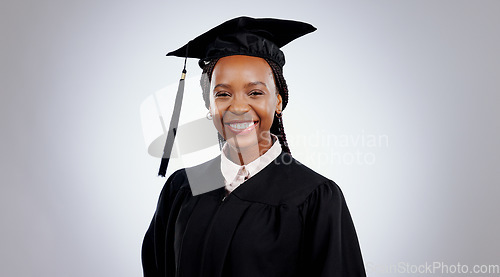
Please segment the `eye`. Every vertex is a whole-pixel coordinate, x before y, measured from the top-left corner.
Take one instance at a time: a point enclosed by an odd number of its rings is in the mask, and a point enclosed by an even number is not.
[[[215,92],[215,95],[214,95],[216,98],[221,97],[227,97],[231,95],[227,92],[225,91],[218,91],[220,92]]]
[[[253,91],[252,91],[248,94],[251,96],[263,95],[264,93],[261,91],[255,90]]]

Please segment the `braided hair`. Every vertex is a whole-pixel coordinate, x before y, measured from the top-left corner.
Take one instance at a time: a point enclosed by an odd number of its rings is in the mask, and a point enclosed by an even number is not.
[[[288,102],[288,89],[286,81],[283,75],[282,67],[275,62],[269,59],[265,59],[271,68],[273,75],[277,91],[282,96],[282,110],[284,110]],[[202,75],[200,83],[206,108],[209,109],[210,105],[210,84],[214,68],[219,59],[214,59],[202,65]],[[283,152],[291,154],[286,137],[283,125],[283,121],[281,115],[278,118],[276,115],[269,132],[277,136],[282,148]],[[219,147],[222,148],[225,142],[224,138],[219,132],[218,134]]]

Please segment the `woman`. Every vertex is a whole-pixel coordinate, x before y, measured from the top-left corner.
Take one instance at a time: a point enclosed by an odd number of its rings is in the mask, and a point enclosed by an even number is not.
[[[241,17],[226,22],[195,39],[170,55],[199,58],[203,73],[201,83],[206,104],[222,145],[221,155],[201,165],[176,171],[168,179],[161,193],[156,212],[143,242],[143,267],[145,276],[236,276],[241,277],[280,276],[366,276],[355,230],[341,190],[335,183],[301,164],[291,156],[283,128],[282,113],[288,101],[288,90],[282,74],[284,56],[279,48],[296,38],[316,30],[311,25],[295,21]]]

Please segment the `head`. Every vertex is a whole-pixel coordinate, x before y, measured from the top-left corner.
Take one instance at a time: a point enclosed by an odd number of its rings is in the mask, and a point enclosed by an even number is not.
[[[269,140],[270,136],[265,136],[270,132],[278,136],[281,145],[284,152],[290,153],[283,128],[281,116],[271,119],[271,107],[277,111],[284,110],[288,100],[288,92],[285,80],[282,75],[282,68],[285,63],[285,57],[280,48],[294,40],[316,30],[311,24],[297,21],[271,18],[254,18],[243,16],[226,21],[191,40],[185,45],[174,51],[169,52],[166,56],[175,56],[185,58],[183,74],[186,72],[186,58],[197,58],[204,73],[201,80],[206,107],[211,109],[216,119],[215,123],[218,128],[219,142],[221,146],[227,137],[229,143],[233,143],[236,148],[240,147],[236,144],[240,135],[242,146],[252,141],[243,138],[244,133],[237,130],[230,137],[229,130],[242,127],[224,125],[224,120],[243,119],[253,121],[255,118],[258,125],[247,130],[254,132],[254,142],[260,143],[264,140]],[[215,84],[211,89],[212,76],[219,61],[237,55],[260,57],[267,62],[272,72],[276,98],[265,99],[265,104],[257,106],[255,101],[244,102],[238,95],[236,105],[226,103],[219,97],[214,97],[211,90],[229,86]],[[180,112],[181,101],[176,102],[168,133],[159,174],[164,177],[174,141]],[[226,70],[223,68],[215,72],[215,79],[227,78]],[[265,87],[267,91],[272,92],[271,81],[256,81]],[[239,160],[243,161],[242,156],[248,157],[256,152],[252,151],[237,153]],[[182,97],[184,78],[181,78],[177,95]],[[249,83],[257,84],[252,79]],[[258,150],[266,150],[260,146]],[[229,87],[234,90],[233,84]],[[267,66],[265,71],[269,73]],[[249,68],[244,67],[246,72]],[[233,64],[228,66],[234,68]]]
[[[218,131],[220,145],[226,141],[235,149],[240,150],[258,145],[267,149],[270,145],[270,133],[276,134],[284,151],[290,153],[284,132],[281,114],[288,101],[288,90],[283,76],[281,67],[272,61],[257,57],[241,55],[235,55],[213,60],[204,66],[201,82],[205,104],[213,116],[214,125]]]

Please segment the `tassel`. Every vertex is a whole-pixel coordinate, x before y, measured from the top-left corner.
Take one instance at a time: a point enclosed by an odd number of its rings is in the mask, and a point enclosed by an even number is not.
[[[164,177],[165,177],[169,161],[171,155],[174,142],[178,126],[184,90],[186,73],[187,73],[186,68],[187,54],[185,59],[184,66],[179,84],[178,89],[175,100],[174,108],[168,131],[165,145],[158,175]]]

